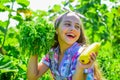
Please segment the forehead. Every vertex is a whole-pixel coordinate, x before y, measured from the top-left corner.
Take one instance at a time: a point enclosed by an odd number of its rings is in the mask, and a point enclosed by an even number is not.
[[[80,18],[77,14],[73,13],[69,13],[65,15],[64,14],[63,21],[71,21],[74,22],[72,21],[79,23],[80,23]]]

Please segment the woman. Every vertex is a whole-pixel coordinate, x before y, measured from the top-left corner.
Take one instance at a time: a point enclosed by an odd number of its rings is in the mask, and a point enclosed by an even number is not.
[[[32,55],[28,63],[28,68],[27,75],[29,80],[36,80],[42,76],[48,69],[50,69],[54,80],[93,80],[95,79],[100,80],[100,78],[98,72],[95,72],[94,67],[96,69],[94,65],[94,63],[96,59],[97,54],[92,53],[90,56],[90,62],[87,64],[86,65],[82,64],[78,61],[78,57],[79,57],[82,51],[83,47],[83,45],[86,45],[86,41],[84,33],[83,28],[82,22],[81,22],[79,14],[74,12],[68,12],[64,14],[63,14],[57,18],[54,25],[55,27],[56,32],[55,37],[55,43],[54,45],[48,53],[41,61],[38,65],[38,55]]]

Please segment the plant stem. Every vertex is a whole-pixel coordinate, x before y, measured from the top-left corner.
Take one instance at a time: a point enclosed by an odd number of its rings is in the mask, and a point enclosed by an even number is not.
[[[10,11],[9,12],[8,19],[8,23],[7,23],[4,35],[4,39],[2,44],[2,48],[3,47],[5,43],[8,30],[8,27],[10,23],[11,14],[13,9],[14,3],[15,2],[12,2],[12,6]]]

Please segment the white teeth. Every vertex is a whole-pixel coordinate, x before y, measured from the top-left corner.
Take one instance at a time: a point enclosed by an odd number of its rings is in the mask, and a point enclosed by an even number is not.
[[[68,34],[66,35],[75,36],[74,34],[73,34]]]
[[[74,36],[74,34],[69,34],[72,36]]]

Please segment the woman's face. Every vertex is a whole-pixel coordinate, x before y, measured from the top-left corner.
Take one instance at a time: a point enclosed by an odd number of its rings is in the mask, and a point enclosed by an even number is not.
[[[56,30],[56,34],[57,32],[59,44],[65,44],[63,43],[71,45],[79,39],[80,35],[80,26],[81,22],[80,24],[80,18],[74,13],[69,13],[65,15],[64,14],[63,18],[60,23],[57,29]]]

